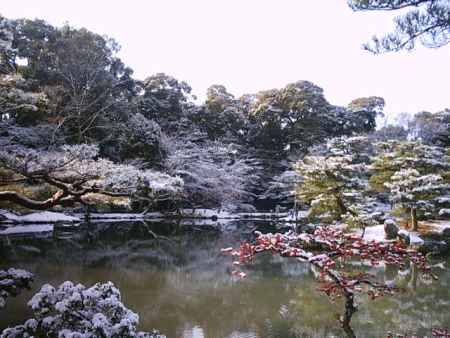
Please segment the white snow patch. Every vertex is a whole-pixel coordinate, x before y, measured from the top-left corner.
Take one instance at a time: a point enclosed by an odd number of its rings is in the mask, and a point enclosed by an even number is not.
[[[25,215],[17,215],[7,211],[1,213],[9,220],[20,223],[41,223],[64,222],[78,222],[81,220],[77,217],[71,216],[60,213],[47,211],[32,213]]]
[[[365,228],[364,238],[363,239],[367,241],[369,241],[374,240],[378,242],[382,242],[386,241],[384,227],[384,225],[377,225],[375,226],[370,226]]]
[[[424,244],[424,240],[421,238],[417,232],[410,232],[409,235],[410,241],[410,245],[413,245],[420,246]]]
[[[228,212],[223,210],[203,209],[181,209],[180,212],[183,217],[206,218],[211,218],[215,216],[218,218],[223,219],[231,218],[235,218],[237,217]]]
[[[439,214],[439,216],[450,216],[450,209],[440,209]]]

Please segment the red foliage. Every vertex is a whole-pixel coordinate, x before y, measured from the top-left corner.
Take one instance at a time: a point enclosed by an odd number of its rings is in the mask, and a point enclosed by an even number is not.
[[[402,268],[409,262],[415,264],[424,274],[434,277],[424,256],[415,250],[408,249],[402,242],[386,242],[366,241],[357,235],[344,233],[342,230],[331,227],[318,227],[313,234],[298,234],[290,232],[284,234],[278,233],[263,234],[255,231],[255,243],[243,242],[238,251],[231,248],[222,249],[223,252],[239,256],[239,261],[234,261],[233,265],[237,268],[254,261],[258,253],[266,251],[279,254],[286,257],[295,257],[309,262],[320,269],[319,281],[320,285],[318,289],[326,294],[332,299],[343,295],[348,296],[358,292],[365,292],[373,299],[382,295],[392,294],[398,290],[396,287],[384,284],[379,284],[372,280],[372,276],[365,273],[352,274],[338,271],[337,266],[341,266],[350,259],[359,259],[372,266],[377,266],[383,262],[389,265],[395,265]],[[245,278],[246,274],[239,270],[235,270],[231,274]],[[316,250],[307,251],[309,247]]]

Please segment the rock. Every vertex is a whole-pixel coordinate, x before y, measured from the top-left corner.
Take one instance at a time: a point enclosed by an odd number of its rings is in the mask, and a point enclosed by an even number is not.
[[[299,230],[300,233],[304,232],[306,233],[313,234],[317,227],[317,225],[310,223],[308,224],[303,225],[299,228],[300,232]]]
[[[438,214],[439,214],[440,217],[442,217],[446,219],[448,219],[449,216],[450,218],[450,209],[444,209],[446,208],[442,209],[441,209]]]
[[[450,236],[450,228],[445,228],[442,233],[443,236],[449,238]]]
[[[450,252],[450,247],[448,243],[444,241],[428,240],[427,238],[421,246],[420,245],[419,251],[425,254],[431,253],[431,254],[440,256],[446,254]]]
[[[386,219],[384,223],[384,229],[386,237],[386,238],[391,239],[396,239],[399,233],[399,228],[397,224],[394,220],[390,219]]]
[[[369,217],[377,223],[383,223],[385,219],[385,214],[383,212],[378,211],[370,213]]]
[[[413,246],[419,247],[423,245],[424,244],[424,240],[416,233],[410,233],[409,236],[410,241],[410,245]]]
[[[403,229],[401,230],[399,230],[397,236],[408,245],[410,244],[410,236],[409,232]]]

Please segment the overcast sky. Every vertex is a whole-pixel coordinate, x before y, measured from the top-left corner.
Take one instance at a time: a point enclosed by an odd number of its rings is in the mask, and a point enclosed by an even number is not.
[[[375,33],[389,30],[392,26],[392,13],[354,13],[345,5],[347,0],[121,0],[15,0],[0,3],[0,13],[9,18],[42,18],[55,25],[62,25],[65,21],[76,27],[85,27],[95,32],[115,38],[122,47],[120,54],[125,63],[134,69],[136,78],[142,78],[158,72],[164,72],[189,83],[200,98],[204,97],[207,87],[213,84],[223,84],[236,96],[265,89],[277,88],[298,80],[309,80],[324,88],[327,99],[334,104],[345,105],[356,97],[377,95],[384,97],[387,103],[386,112],[397,113],[423,110],[436,111],[450,106],[450,46],[434,50],[419,48],[411,53],[405,52],[376,56],[362,50],[360,45]]]

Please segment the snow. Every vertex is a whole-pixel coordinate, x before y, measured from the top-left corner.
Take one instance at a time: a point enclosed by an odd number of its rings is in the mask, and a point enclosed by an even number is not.
[[[373,240],[378,242],[382,242],[387,241],[385,237],[384,225],[377,225],[375,226],[370,226],[365,228],[365,231],[363,239],[367,241],[369,241]]]
[[[442,204],[446,203],[450,203],[450,195],[445,195],[447,196],[441,196],[437,198],[438,203]]]
[[[439,214],[439,216],[449,216],[450,218],[450,209],[440,209]]]
[[[11,221],[19,223],[43,223],[66,222],[80,222],[80,218],[72,216],[66,215],[62,213],[53,212],[47,211],[32,213],[25,215],[17,215],[13,213],[6,211],[1,211],[1,214]]]
[[[184,217],[208,218],[216,217],[222,219],[236,218],[237,217],[228,212],[223,210],[203,209],[181,209],[180,213]]]
[[[424,244],[424,240],[421,238],[417,232],[411,232],[409,233],[410,245],[416,246],[420,246]]]

